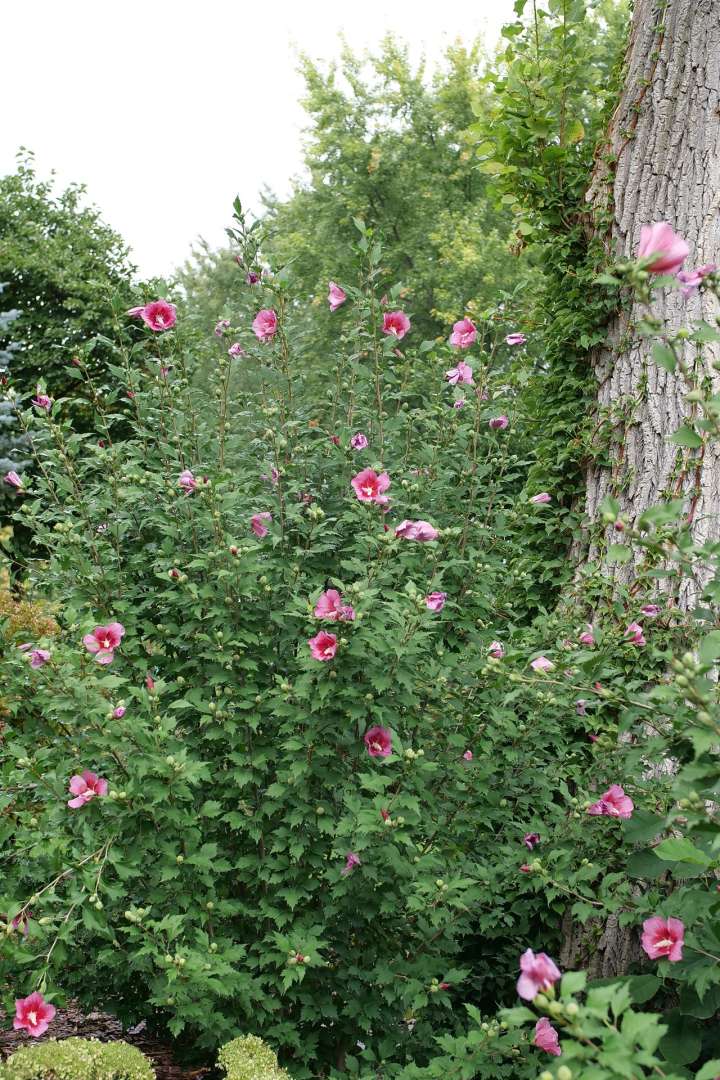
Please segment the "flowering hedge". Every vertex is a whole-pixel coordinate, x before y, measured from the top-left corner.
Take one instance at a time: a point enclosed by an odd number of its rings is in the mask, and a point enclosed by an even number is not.
[[[646,884],[640,892],[627,872],[627,850],[669,831],[656,851],[669,864],[681,859],[712,873],[712,844],[675,838],[675,780],[648,772],[647,759],[661,744],[638,739],[648,713],[647,681],[689,631],[645,590],[610,598],[589,578],[573,604],[536,618],[540,593],[528,567],[535,537],[564,514],[556,494],[527,484],[529,425],[515,397],[514,358],[526,339],[493,312],[484,323],[458,318],[448,342],[412,342],[412,319],[397,288],[382,281],[380,246],[359,222],[359,284],[331,283],[328,301],[338,322],[337,355],[329,359],[324,400],[308,392],[303,341],[293,331],[294,298],[287,271],[269,274],[248,258],[247,227],[238,207],[239,261],[259,311],[251,326],[217,325],[218,364],[208,396],[193,382],[181,323],[172,304],[157,300],[134,307],[136,346],[116,345],[111,394],[95,394],[97,430],[91,437],[73,432],[47,386],[24,404],[38,462],[35,480],[10,476],[46,559],[33,570],[35,590],[58,601],[56,636],[9,642],[6,652],[1,908],[7,931],[0,972],[16,1027],[40,1037],[67,993],[133,1020],[152,1016],[200,1047],[214,1047],[243,1030],[258,1031],[298,1076],[348,1070],[445,1076],[449,1061],[484,1078],[535,1076],[536,1062],[561,1050],[556,1021],[584,1037],[561,1046],[567,1058],[592,1056],[640,992],[591,988],[585,1004],[575,1001],[585,982],[562,974],[554,960],[563,913],[581,921],[614,915],[644,931],[643,952],[666,972],[681,959],[688,900]],[[692,698],[660,681],[651,694],[674,731],[713,693],[704,667],[681,661],[698,682]],[[649,552],[687,551],[658,516],[624,534]],[[716,960],[701,928],[689,985],[702,998]],[[633,1069],[657,1048],[636,1019],[622,1020]],[[548,1015],[516,1009],[493,1020],[497,1003],[512,1004],[521,954],[518,993]],[[698,792],[691,803],[700,837],[707,823]],[[645,288],[647,260],[627,274]],[[472,1029],[453,1010],[468,999]],[[706,888],[694,911],[713,912]],[[701,757],[712,749],[706,738],[691,747]],[[531,1016],[537,1022],[532,1041],[521,1027]]]

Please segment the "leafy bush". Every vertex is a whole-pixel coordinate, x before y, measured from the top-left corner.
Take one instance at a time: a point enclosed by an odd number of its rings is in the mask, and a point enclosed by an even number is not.
[[[26,1046],[16,1051],[0,1069],[0,1080],[154,1080],[155,1073],[147,1059],[139,1050],[123,1042],[105,1043],[74,1037],[59,1041],[52,1040],[33,1046]]]
[[[576,810],[569,785],[580,787],[592,746],[581,742],[583,721],[560,732],[555,715],[560,699],[574,715],[574,689],[551,695],[533,675],[529,697],[504,679],[500,662],[487,657],[492,641],[537,604],[508,522],[518,522],[530,537],[547,511],[523,494],[522,416],[507,430],[488,423],[512,403],[503,378],[512,354],[491,326],[481,328],[473,386],[451,387],[445,373],[458,364],[458,351],[431,342],[407,355],[394,335],[382,334],[384,311],[379,246],[366,231],[358,238],[365,285],[339,315],[347,352],[324,401],[311,401],[305,391],[302,346],[293,340],[293,303],[283,278],[269,279],[258,302],[279,316],[272,340],[252,346],[249,327],[241,334],[250,359],[230,361],[224,344],[209,402],[190,386],[177,329],[156,336],[153,362],[144,343],[120,349],[109,371],[132,403],[133,436],[116,443],[113,428],[127,421],[112,399],[98,402],[98,442],[72,431],[59,408],[47,413],[35,444],[40,470],[20,515],[51,554],[38,577],[46,594],[62,596],[61,635],[33,643],[50,657],[31,668],[27,654],[8,649],[6,705],[11,717],[2,766],[10,800],[0,827],[14,847],[6,861],[0,910],[29,919],[27,936],[11,934],[2,970],[24,973],[136,1019],[158,1011],[171,1031],[213,1046],[250,1024],[290,1057],[295,1071],[343,1062],[361,1040],[366,1061],[422,1060],[462,984],[488,1003],[509,992],[508,978],[530,927],[551,923],[544,898],[518,870],[523,834],[537,826],[537,805],[548,805],[542,828],[560,833]],[[371,467],[390,476],[391,507],[367,499],[360,478]],[[334,588],[355,611],[336,622],[317,617],[314,606]],[[256,389],[233,397],[234,364],[249,368]],[[72,960],[78,948],[94,957],[93,988]],[[316,659],[307,642],[326,630],[333,659]],[[532,792],[524,779],[527,767],[538,771]],[[368,447],[350,446],[358,430]]]

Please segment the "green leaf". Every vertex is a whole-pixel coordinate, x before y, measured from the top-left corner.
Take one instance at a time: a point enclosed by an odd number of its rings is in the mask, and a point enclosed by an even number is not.
[[[608,561],[616,563],[625,563],[629,561],[632,554],[632,550],[628,545],[618,544],[611,544],[608,550]]]
[[[674,373],[677,365],[677,358],[672,350],[667,346],[660,344],[654,344],[652,351],[653,358],[657,364],[669,372]]]
[[[701,1069],[696,1073],[695,1080],[714,1080],[720,1073],[720,1059],[713,1059],[703,1065]]]
[[[712,860],[689,840],[683,837],[679,838],[671,837],[663,841],[653,849],[656,856],[661,859],[671,862],[681,862],[704,866],[709,866]]]
[[[584,971],[568,972],[563,975],[561,985],[561,995],[574,995],[584,990],[587,982],[587,973]]]
[[[678,445],[689,448],[696,449],[702,446],[702,439],[692,428],[687,425],[683,425],[675,432],[670,436],[670,440]]]
[[[704,637],[700,642],[698,652],[701,663],[711,663],[720,657],[720,630],[713,630]]]
[[[699,1055],[702,1041],[699,1024],[683,1016],[678,1010],[674,1010],[669,1017],[669,1030],[660,1043],[660,1049],[667,1059],[674,1064],[679,1065],[691,1064]]]

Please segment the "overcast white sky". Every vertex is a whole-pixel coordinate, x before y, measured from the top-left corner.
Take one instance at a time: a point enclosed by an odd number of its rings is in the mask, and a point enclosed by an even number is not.
[[[447,43],[482,33],[491,49],[503,23],[512,17],[512,0],[334,0],[57,0],[12,0],[2,11],[3,106],[0,127],[0,172],[12,171],[19,145],[33,149],[41,173],[55,169],[61,182],[76,180],[87,184],[89,197],[129,243],[143,275],[166,273],[183,261],[197,235],[221,244],[235,193],[252,206],[265,182],[281,195],[288,191],[290,177],[301,172],[302,85],[295,69],[298,50],[322,60],[338,56],[340,32],[355,49],[374,46],[387,31],[407,41],[415,56],[438,57]]]

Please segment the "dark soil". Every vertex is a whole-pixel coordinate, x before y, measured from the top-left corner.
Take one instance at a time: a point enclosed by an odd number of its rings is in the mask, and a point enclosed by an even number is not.
[[[180,1065],[176,1060],[171,1046],[161,1043],[147,1035],[142,1024],[124,1031],[120,1022],[112,1017],[100,1012],[83,1013],[79,1008],[70,1005],[65,1009],[59,1010],[45,1038],[61,1039],[73,1036],[97,1039],[104,1042],[123,1040],[141,1050],[152,1062],[156,1070],[158,1080],[209,1080],[215,1074],[211,1067],[200,1068]],[[45,1040],[30,1038],[25,1031],[0,1030],[0,1060],[5,1059],[21,1046]]]

